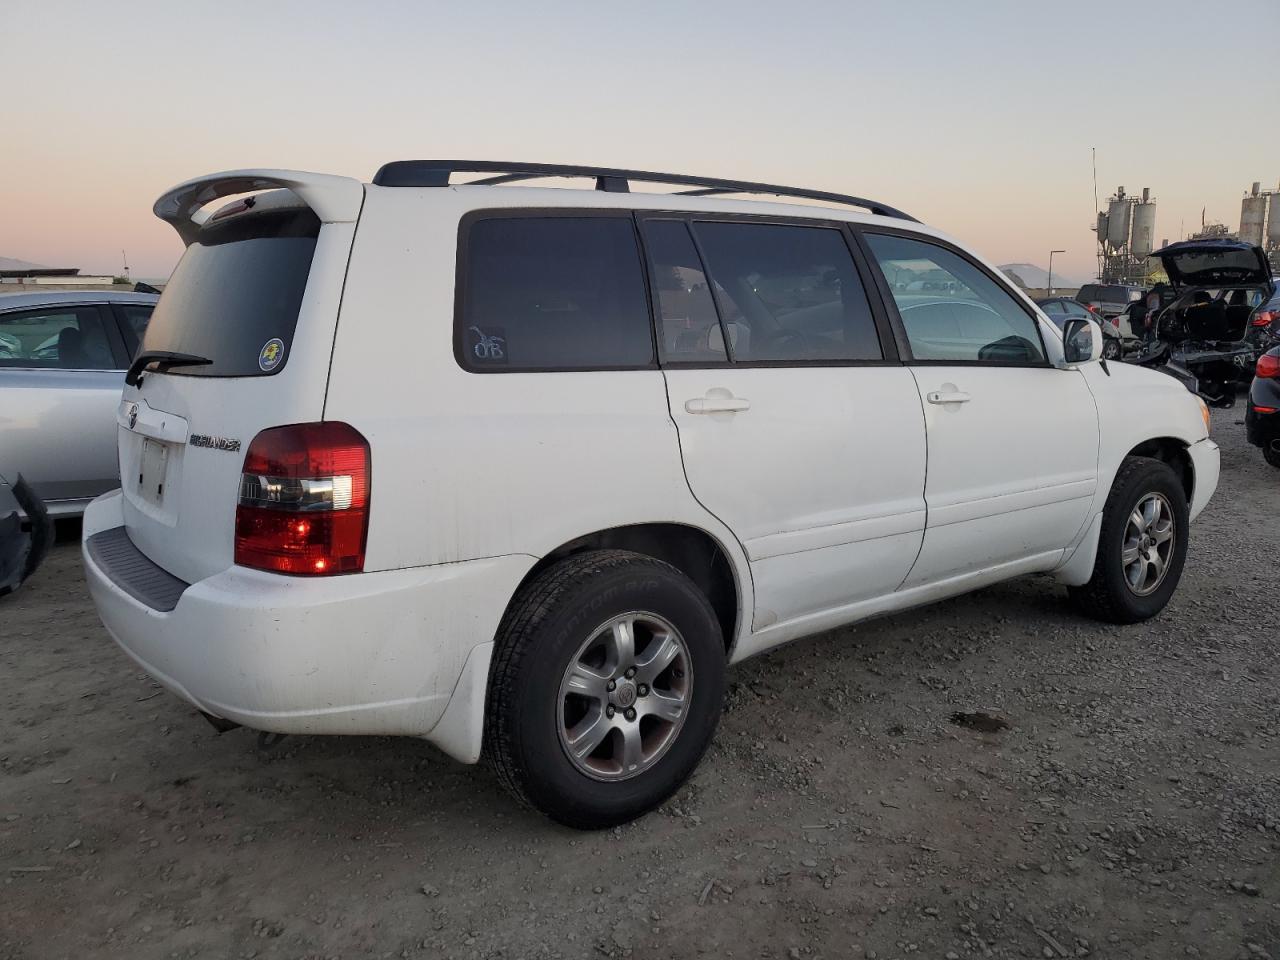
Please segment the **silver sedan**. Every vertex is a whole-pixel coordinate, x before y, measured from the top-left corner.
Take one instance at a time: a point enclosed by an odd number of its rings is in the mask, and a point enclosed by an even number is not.
[[[0,294],[0,475],[23,475],[54,517],[78,516],[95,496],[119,486],[115,413],[123,387],[123,377],[158,298],[155,294],[105,291]]]

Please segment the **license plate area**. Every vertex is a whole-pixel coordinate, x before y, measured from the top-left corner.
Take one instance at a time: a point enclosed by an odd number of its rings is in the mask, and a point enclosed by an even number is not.
[[[143,438],[138,479],[138,491],[141,498],[145,501],[158,506],[163,503],[168,464],[169,444],[149,438]]]

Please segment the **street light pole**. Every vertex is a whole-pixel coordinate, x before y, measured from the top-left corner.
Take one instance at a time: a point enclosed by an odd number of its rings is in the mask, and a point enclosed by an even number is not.
[[[1047,291],[1046,296],[1050,297],[1053,295],[1052,282],[1052,274],[1053,256],[1058,253],[1065,253],[1065,250],[1051,250],[1049,253],[1049,262],[1047,284]]]

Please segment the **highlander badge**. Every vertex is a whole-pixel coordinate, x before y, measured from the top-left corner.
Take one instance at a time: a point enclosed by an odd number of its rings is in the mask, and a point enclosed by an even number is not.
[[[241,446],[241,440],[197,434],[192,434],[189,439],[189,445],[233,452],[239,451]]]

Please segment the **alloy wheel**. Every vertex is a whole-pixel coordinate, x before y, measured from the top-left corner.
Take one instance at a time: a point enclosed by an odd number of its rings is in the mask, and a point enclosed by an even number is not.
[[[597,627],[572,657],[563,674],[558,700],[557,724],[561,745],[574,767],[591,778],[606,781],[626,780],[641,774],[656,764],[674,743],[687,714],[693,683],[691,659],[685,640],[669,621],[651,612],[627,612]]]
[[[1138,596],[1146,596],[1158,589],[1167,574],[1174,551],[1176,533],[1173,509],[1166,497],[1159,493],[1150,493],[1141,498],[1126,522],[1121,558],[1126,583],[1130,591]]]

